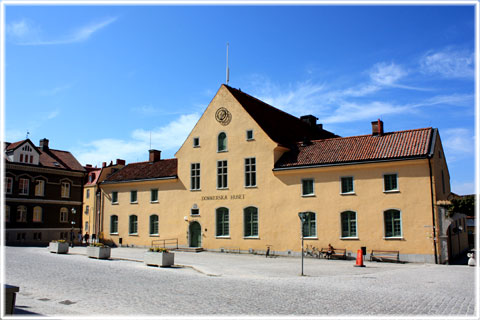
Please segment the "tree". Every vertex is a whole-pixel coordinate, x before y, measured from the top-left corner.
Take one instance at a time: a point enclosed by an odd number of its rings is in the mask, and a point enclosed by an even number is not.
[[[462,213],[467,215],[468,216],[474,216],[475,214],[475,196],[473,195],[466,195],[468,196],[464,196],[457,198],[455,198],[451,200],[451,205],[449,205],[448,210],[448,215],[451,216],[455,213]]]

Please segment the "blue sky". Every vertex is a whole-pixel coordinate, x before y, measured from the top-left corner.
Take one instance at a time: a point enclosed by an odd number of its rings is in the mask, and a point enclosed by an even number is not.
[[[120,158],[130,162],[147,160],[151,140],[152,148],[162,150],[162,157],[173,157],[221,84],[225,82],[226,42],[230,43],[230,85],[297,116],[312,114],[318,117],[324,128],[342,136],[369,134],[371,130],[370,122],[382,118],[386,131],[432,127],[439,128],[449,167],[453,192],[463,194],[474,193],[475,130],[474,49],[475,10],[473,5],[387,6],[360,5],[356,6],[161,6],[13,5],[5,5],[5,140],[11,142],[24,139],[27,132],[34,143],[45,137],[49,139],[51,148],[70,150],[84,166],[88,163],[96,165]]]

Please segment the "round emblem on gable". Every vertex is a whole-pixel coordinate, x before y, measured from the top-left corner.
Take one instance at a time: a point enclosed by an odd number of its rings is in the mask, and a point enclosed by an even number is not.
[[[215,119],[221,124],[225,126],[229,124],[232,118],[232,116],[230,112],[225,108],[224,107],[220,107],[216,112],[215,115]]]

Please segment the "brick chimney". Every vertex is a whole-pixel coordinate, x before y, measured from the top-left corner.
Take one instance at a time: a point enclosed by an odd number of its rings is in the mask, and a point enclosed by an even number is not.
[[[116,165],[125,165],[126,162],[124,161],[126,160],[120,159],[116,159]]]
[[[156,162],[160,160],[161,156],[161,152],[160,150],[156,150],[152,149],[150,150],[149,151],[149,162]]]
[[[108,165],[107,164],[106,162],[102,162],[102,168],[104,168]]]
[[[45,138],[40,140],[39,146],[42,151],[47,151],[49,148],[49,140]]]
[[[371,122],[372,126],[372,135],[375,136],[381,136],[384,134],[383,121],[382,121],[379,119],[376,121]]]

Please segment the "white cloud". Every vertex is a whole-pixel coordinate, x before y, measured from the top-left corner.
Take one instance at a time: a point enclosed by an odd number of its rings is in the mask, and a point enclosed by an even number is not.
[[[41,90],[39,93],[44,96],[52,96],[56,95],[61,92],[69,89],[70,87],[71,89],[71,85],[67,84],[68,85],[62,85],[49,89]]]
[[[133,131],[128,140],[106,138],[93,141],[82,146],[72,151],[81,164],[100,164],[100,162],[114,160],[118,158],[127,160],[127,162],[144,161],[148,160],[148,151],[150,148],[150,132],[151,134],[151,148],[166,151],[172,154],[180,147],[200,117],[199,114],[182,115],[182,116],[163,127],[157,128],[151,131],[143,129],[138,129]]]
[[[48,37],[42,36],[42,32],[41,28],[29,20],[23,19],[19,21],[14,21],[6,25],[6,29],[7,37],[11,39],[15,44],[28,46],[45,45],[50,45],[67,44],[81,42],[88,40],[94,33],[104,28],[117,20],[117,17],[110,17],[81,27],[61,37],[48,39]]]
[[[463,128],[450,128],[441,133],[444,147],[449,161],[454,161],[460,158],[467,156],[471,156],[474,152],[475,148],[475,144],[474,135],[469,129]]]
[[[393,85],[400,79],[404,77],[408,74],[406,70],[402,67],[394,63],[389,64],[382,62],[374,65],[370,73],[370,78],[373,82],[377,84],[386,86]]]
[[[46,119],[49,120],[56,118],[60,113],[61,112],[57,109],[53,111],[52,111],[46,115]]]
[[[421,71],[424,73],[437,74],[446,78],[472,78],[474,75],[474,53],[466,50],[456,50],[450,47],[440,51],[434,52],[429,52],[422,57],[420,61]]]

